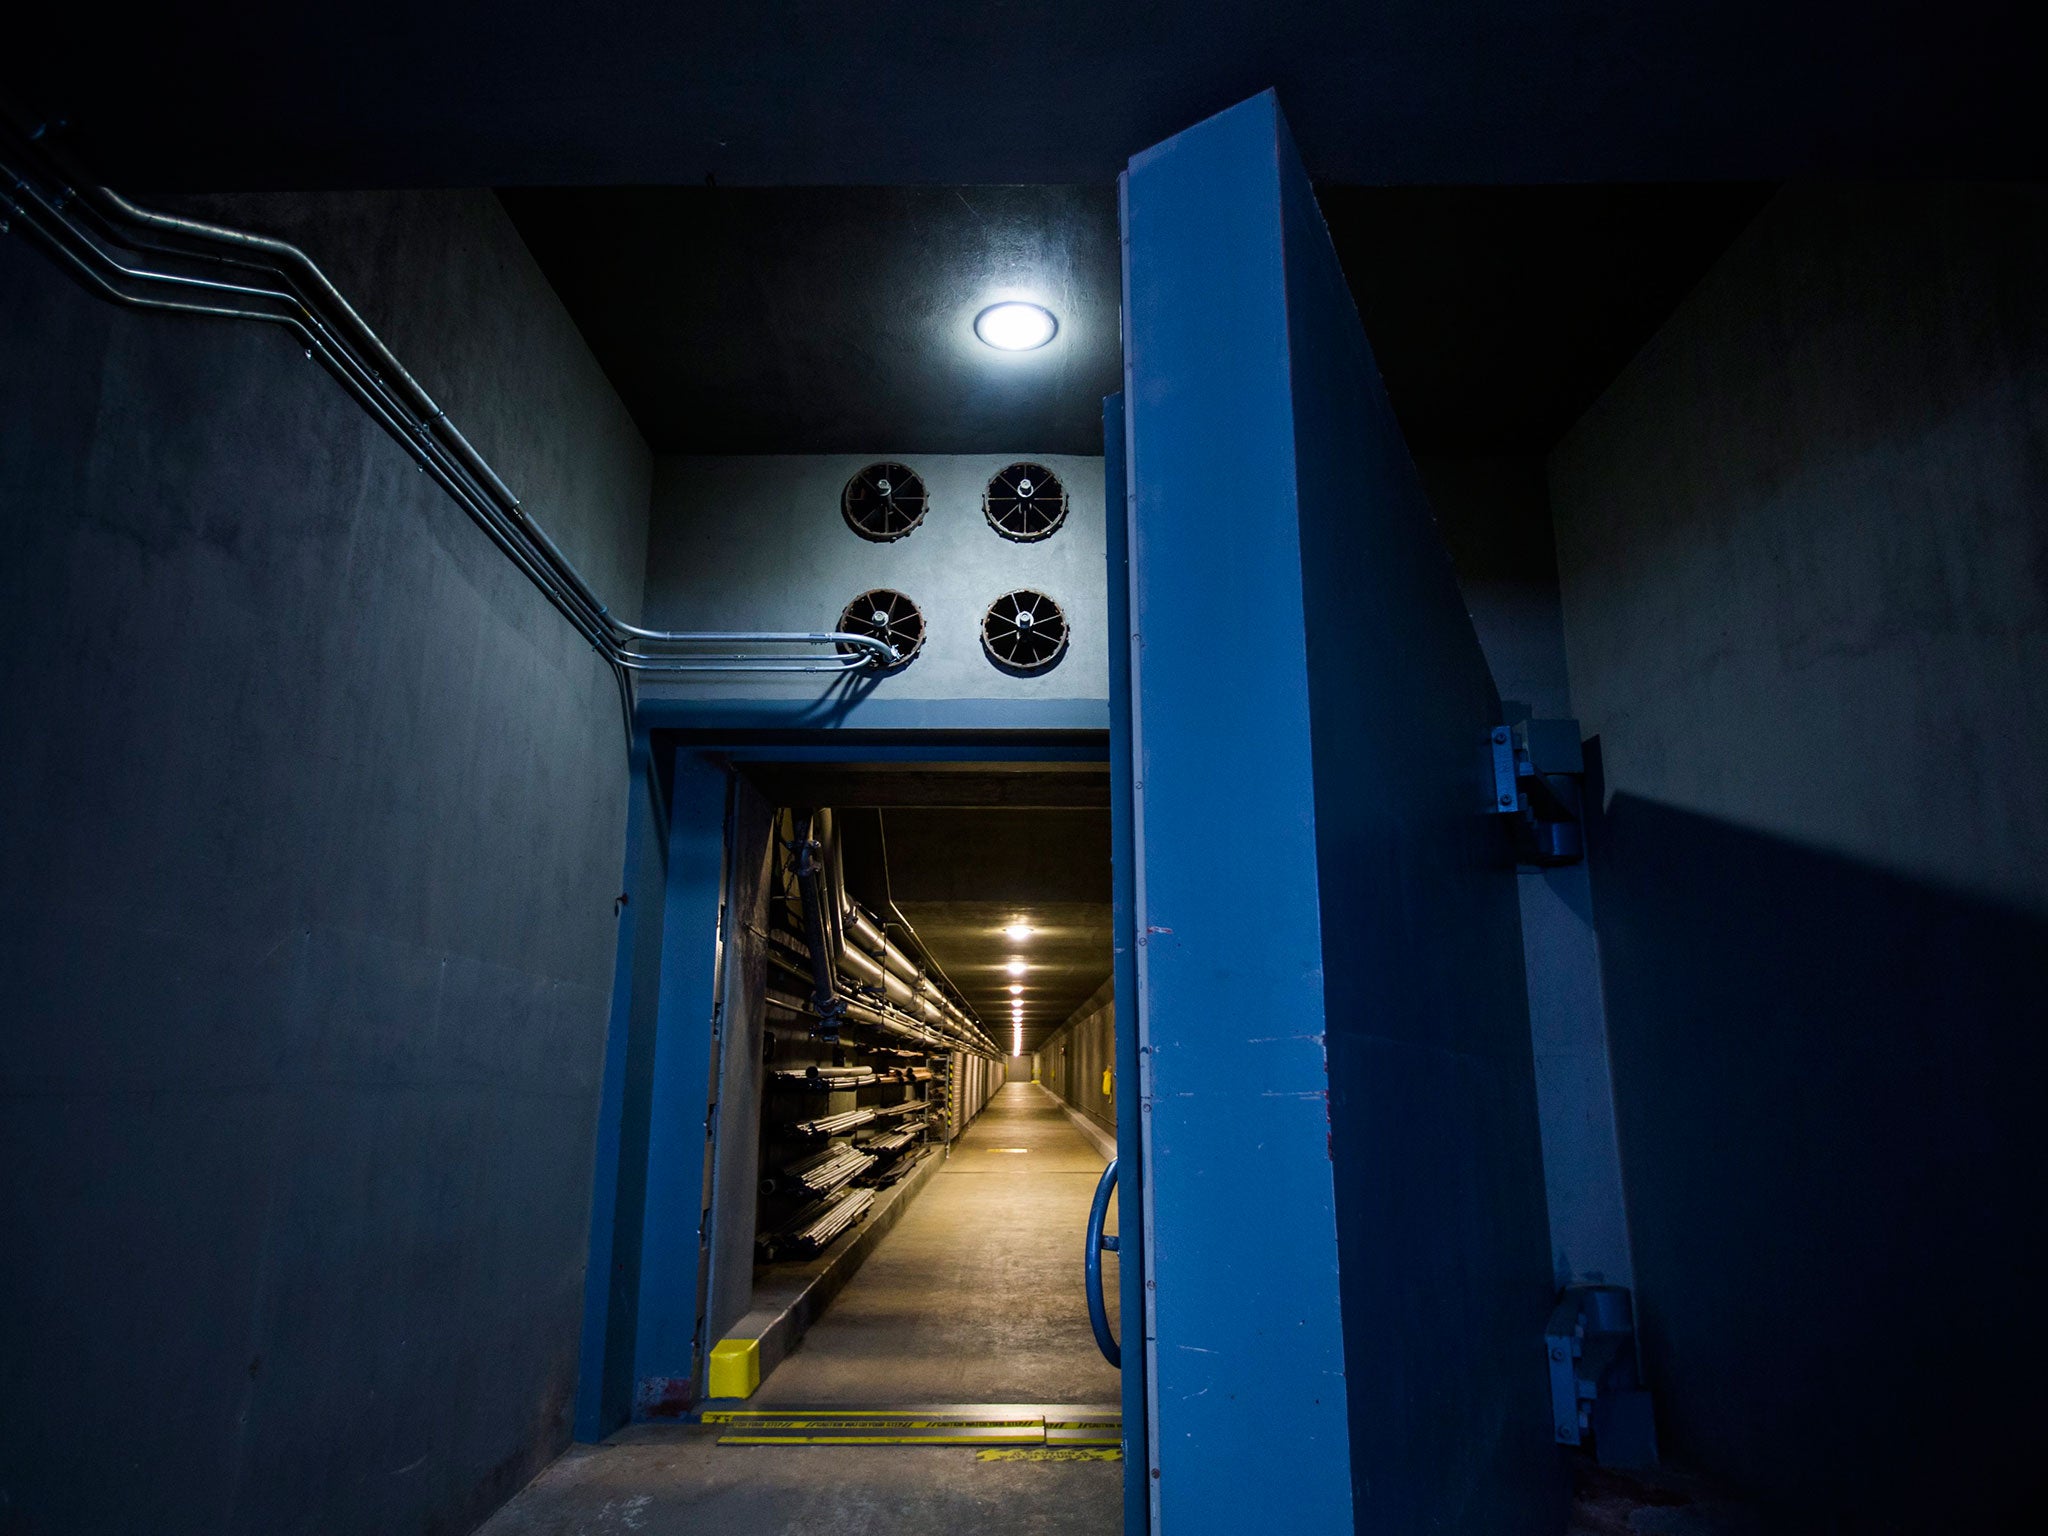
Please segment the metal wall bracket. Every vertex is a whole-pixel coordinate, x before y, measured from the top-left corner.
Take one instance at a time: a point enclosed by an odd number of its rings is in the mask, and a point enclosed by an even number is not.
[[[1518,863],[1535,867],[1553,867],[1577,863],[1583,858],[1582,787],[1584,768],[1577,720],[1530,720],[1494,727],[1488,735],[1493,789],[1492,813],[1513,818]]]
[[[1630,1291],[1623,1286],[1569,1286],[1558,1299],[1545,1331],[1555,1441],[1577,1447],[1590,1440],[1602,1466],[1652,1466],[1658,1459],[1651,1400],[1640,1376]]]

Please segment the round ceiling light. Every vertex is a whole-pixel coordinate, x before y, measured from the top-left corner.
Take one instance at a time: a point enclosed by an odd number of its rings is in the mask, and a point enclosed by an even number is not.
[[[1005,301],[986,307],[977,314],[973,323],[974,332],[982,342],[996,349],[1008,351],[1034,350],[1050,342],[1058,331],[1058,321],[1050,311],[1039,305],[1020,301]]]

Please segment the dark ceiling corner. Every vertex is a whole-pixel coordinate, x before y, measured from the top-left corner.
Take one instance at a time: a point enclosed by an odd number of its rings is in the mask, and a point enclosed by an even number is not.
[[[1319,188],[1318,197],[1398,418],[1416,455],[1449,457],[1546,452],[1601,394],[1770,198],[1773,185],[1743,183],[1603,186]]]

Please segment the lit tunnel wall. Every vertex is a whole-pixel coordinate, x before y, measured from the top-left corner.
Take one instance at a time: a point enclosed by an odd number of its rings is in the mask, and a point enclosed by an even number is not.
[[[1111,982],[1107,982],[1038,1046],[1039,1081],[1071,1108],[1113,1134],[1117,1121],[1112,1072],[1115,1058],[1115,1010]]]

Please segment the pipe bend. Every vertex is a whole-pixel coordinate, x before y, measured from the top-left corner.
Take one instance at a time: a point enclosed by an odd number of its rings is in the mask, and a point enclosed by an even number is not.
[[[17,143],[44,183],[63,189],[52,197],[29,175],[0,163],[14,197],[32,200],[40,217],[23,217],[43,245],[100,297],[130,306],[198,316],[257,320],[285,326],[335,374],[368,413],[450,494],[610,667],[629,699],[631,675],[833,673],[895,666],[902,656],[884,640],[840,631],[661,631],[619,620],[495,470],[305,250],[287,240],[141,206],[109,187],[87,183],[77,196],[46,148],[10,128],[6,136]],[[220,263],[272,274],[287,286],[285,292],[128,264],[114,255],[78,217],[80,209],[118,244],[188,261]],[[148,289],[187,288],[290,305],[288,313],[147,298],[122,284]],[[756,648],[722,656],[690,655],[695,648],[719,643]],[[801,648],[831,647],[832,655],[808,657]],[[226,251],[183,248],[179,241]]]

